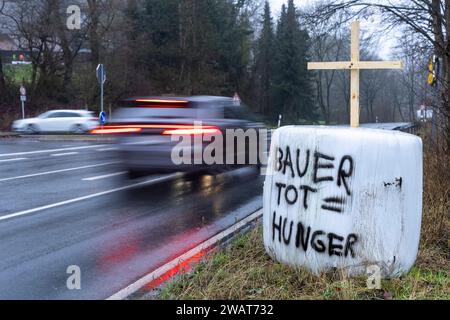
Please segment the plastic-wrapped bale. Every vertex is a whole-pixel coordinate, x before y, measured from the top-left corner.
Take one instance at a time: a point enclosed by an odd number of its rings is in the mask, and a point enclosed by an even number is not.
[[[417,257],[421,227],[423,180],[423,153],[422,140],[416,136],[396,131],[308,126],[282,127],[275,131],[273,136],[264,190],[264,241],[267,252],[275,260],[293,266],[305,267],[315,274],[337,268],[342,269],[350,276],[365,275],[368,267],[375,265],[382,269],[382,276],[399,276],[411,270]]]

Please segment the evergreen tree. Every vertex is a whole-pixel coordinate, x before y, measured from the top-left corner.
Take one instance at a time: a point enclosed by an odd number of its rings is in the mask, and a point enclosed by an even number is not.
[[[314,120],[316,116],[316,111],[312,99],[313,95],[310,77],[307,68],[308,57],[307,52],[308,35],[306,31],[301,29],[298,18],[297,10],[294,4],[293,0],[289,0],[287,8],[283,5],[280,18],[277,27],[275,53],[275,96],[277,109],[284,117],[284,123],[297,123],[304,120],[309,121]]]
[[[274,43],[274,29],[270,5],[268,1],[266,1],[262,18],[262,28],[261,33],[256,43],[255,64],[254,76],[255,82],[254,84],[256,93],[256,98],[260,113],[272,117],[274,116],[274,112],[272,103],[273,101],[272,97],[273,89],[272,85],[273,79],[273,65]]]
[[[152,83],[151,93],[177,93],[179,78],[179,71],[181,58],[179,48],[179,36],[180,32],[179,25],[179,0],[145,0],[143,17],[141,21],[142,25],[139,29],[143,31],[143,42],[146,46],[142,48],[146,58],[139,60],[145,64],[141,67],[147,67],[148,73]]]
[[[148,75],[152,83],[151,93],[204,94],[231,95],[236,91],[246,91],[242,84],[247,82],[251,45],[251,35],[253,31],[250,21],[247,7],[252,0],[243,0],[239,1],[229,0],[143,0],[144,9],[139,20],[139,27],[134,27],[141,35],[143,58],[139,59],[141,69],[148,70]],[[136,20],[136,13],[130,12],[130,19]]]

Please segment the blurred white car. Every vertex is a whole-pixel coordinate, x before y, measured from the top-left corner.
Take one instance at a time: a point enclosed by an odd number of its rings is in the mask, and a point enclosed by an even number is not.
[[[15,121],[12,126],[12,131],[33,134],[37,134],[45,132],[59,132],[81,134],[89,132],[98,126],[98,118],[96,118],[93,112],[82,110],[52,110],[54,111],[49,111],[35,118],[31,118],[22,120]]]

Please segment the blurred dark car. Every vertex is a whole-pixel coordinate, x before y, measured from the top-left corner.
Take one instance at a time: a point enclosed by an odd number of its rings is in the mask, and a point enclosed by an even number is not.
[[[202,171],[209,173],[215,173],[220,172],[241,166],[253,165],[258,166],[262,163],[258,153],[266,151],[267,142],[261,140],[260,134],[265,127],[261,118],[250,112],[247,107],[234,99],[226,97],[206,96],[193,96],[191,97],[151,97],[127,99],[122,102],[122,106],[113,116],[106,126],[93,131],[94,134],[109,134],[118,136],[118,149],[125,167],[128,171],[131,179],[154,173]],[[213,163],[206,161],[202,156],[208,146],[212,147],[211,141],[217,142],[218,136],[222,137],[221,153],[218,148],[211,153],[218,160]],[[184,159],[190,159],[181,163],[174,161],[174,156],[182,155]],[[239,137],[228,136],[228,132],[236,132]],[[242,133],[248,134],[242,139]],[[229,148],[232,142],[234,147]]]

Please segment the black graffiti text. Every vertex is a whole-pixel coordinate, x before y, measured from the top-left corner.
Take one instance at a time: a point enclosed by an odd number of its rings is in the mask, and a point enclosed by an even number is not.
[[[302,199],[303,209],[308,209],[310,195],[319,191],[306,185],[302,185],[297,188],[296,186],[292,185],[287,185],[283,183],[276,183],[277,195],[277,202],[278,206],[281,204],[281,200],[284,199],[289,205],[293,205]]]
[[[358,241],[358,236],[355,234],[351,234],[344,236],[333,233],[328,233],[322,230],[314,230],[310,227],[300,222],[296,224],[292,221],[277,215],[275,210],[272,220],[272,241],[276,241],[287,246],[294,244],[299,249],[304,251],[313,250],[318,253],[325,254],[330,256],[349,257],[355,258],[355,247]]]
[[[325,182],[336,183],[338,187],[344,187],[348,196],[351,196],[351,191],[349,181],[353,175],[355,166],[354,159],[347,154],[337,161],[337,160],[334,156],[315,151],[313,154],[310,150],[306,150],[302,155],[301,149],[296,149],[294,153],[288,145],[285,149],[278,148],[277,157],[277,166],[276,170],[284,175],[288,175],[292,178],[302,178],[306,176],[309,171],[312,175],[312,183],[317,184]]]

